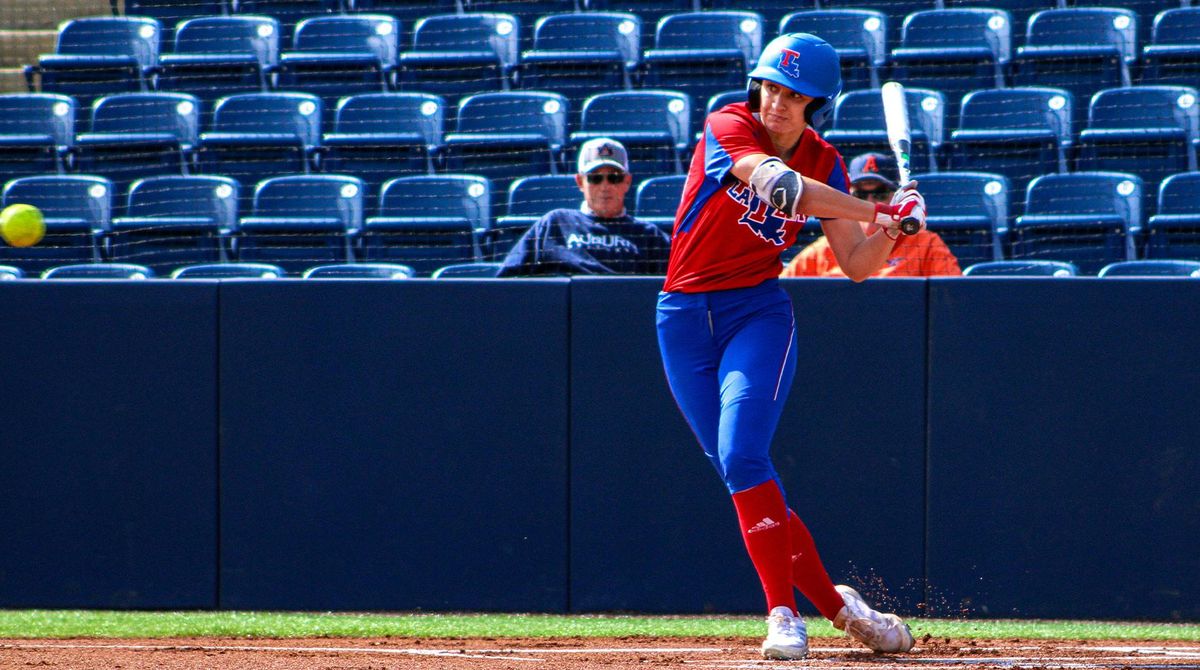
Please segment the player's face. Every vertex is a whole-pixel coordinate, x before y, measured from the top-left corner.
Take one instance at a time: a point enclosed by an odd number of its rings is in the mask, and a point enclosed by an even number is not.
[[[612,218],[620,215],[625,206],[625,197],[631,183],[631,178],[629,174],[611,166],[602,166],[586,174],[576,174],[576,180],[591,210],[598,216],[604,218]]]
[[[789,137],[798,136],[807,126],[804,115],[807,106],[813,98],[770,81],[763,81],[760,93],[760,117],[768,132],[774,136]]]

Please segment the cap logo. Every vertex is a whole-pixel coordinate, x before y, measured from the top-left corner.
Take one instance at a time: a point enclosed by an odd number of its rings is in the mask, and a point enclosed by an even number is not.
[[[876,161],[876,157],[870,154],[867,158],[862,168],[862,172],[873,173],[879,173],[879,168]]]
[[[777,68],[786,75],[793,78],[800,78],[800,53],[794,50],[783,48],[780,53],[779,62]]]
[[[611,158],[615,155],[613,147],[609,144],[603,144],[598,147],[596,152],[598,157]]]

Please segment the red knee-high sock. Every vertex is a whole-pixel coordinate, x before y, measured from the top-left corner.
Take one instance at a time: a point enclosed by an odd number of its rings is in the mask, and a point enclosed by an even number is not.
[[[844,605],[842,597],[836,590],[821,560],[812,537],[806,526],[792,510],[788,509],[788,527],[792,554],[791,561],[791,581],[818,609],[823,616],[832,621]]]
[[[795,613],[795,598],[791,579],[792,565],[786,506],[782,493],[774,479],[732,495],[746,548],[759,576],[767,602],[768,611],[778,606],[787,606]]]

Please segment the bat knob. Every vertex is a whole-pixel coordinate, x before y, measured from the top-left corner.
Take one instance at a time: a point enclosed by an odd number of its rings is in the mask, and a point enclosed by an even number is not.
[[[899,227],[902,233],[906,235],[916,235],[920,230],[920,222],[915,218],[910,217],[902,220]]]

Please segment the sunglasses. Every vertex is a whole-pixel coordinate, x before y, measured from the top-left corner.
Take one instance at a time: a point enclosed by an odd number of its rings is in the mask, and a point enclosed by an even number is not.
[[[586,179],[589,184],[597,185],[607,181],[608,183],[613,185],[621,183],[625,178],[625,174],[621,173],[609,173],[605,174],[587,174]]]
[[[893,194],[891,191],[884,189],[870,191],[854,189],[850,192],[854,197],[865,200],[880,201],[886,201],[890,200]]]

